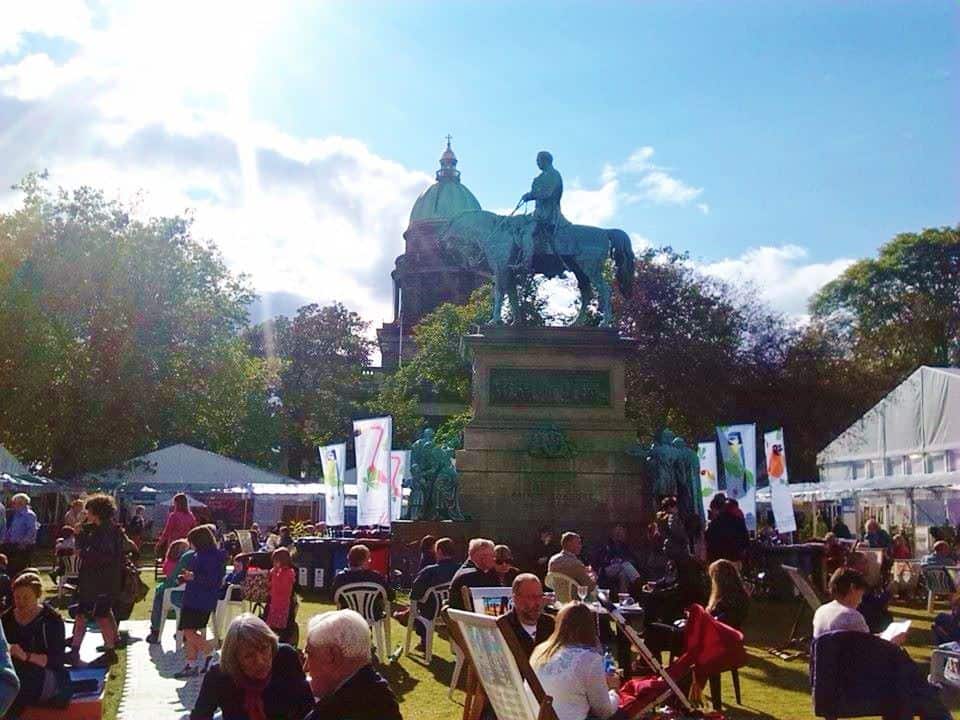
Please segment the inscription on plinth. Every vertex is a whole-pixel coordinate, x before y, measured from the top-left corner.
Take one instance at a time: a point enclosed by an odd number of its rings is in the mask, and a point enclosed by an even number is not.
[[[605,371],[540,369],[536,368],[503,368],[490,368],[489,403],[494,406],[524,405],[539,407],[563,406],[606,407],[610,405],[611,391],[610,373]]]

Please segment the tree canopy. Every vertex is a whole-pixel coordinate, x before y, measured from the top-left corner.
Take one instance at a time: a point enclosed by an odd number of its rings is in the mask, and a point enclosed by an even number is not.
[[[213,245],[194,238],[188,216],[136,218],[132,207],[106,199],[100,191],[84,186],[72,192],[47,190],[41,176],[28,176],[18,187],[25,196],[21,207],[0,217],[0,440],[23,456],[42,463],[44,472],[65,477],[112,465],[155,448],[160,439],[170,442],[189,440],[202,446],[238,443],[231,429],[245,423],[240,408],[260,405],[253,415],[261,415],[266,396],[263,367],[248,363],[235,344],[238,330],[246,324],[246,309],[253,296],[245,279],[230,274]],[[223,406],[234,408],[225,417]]]

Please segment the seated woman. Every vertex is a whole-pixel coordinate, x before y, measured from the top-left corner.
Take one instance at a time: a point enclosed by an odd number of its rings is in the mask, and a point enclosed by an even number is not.
[[[496,545],[494,550],[495,554],[495,560],[494,571],[502,587],[512,587],[513,581],[520,573],[519,569],[512,565],[513,561],[511,548],[508,545]]]
[[[829,579],[836,570],[844,565],[846,560],[847,550],[833,532],[829,532],[824,536],[823,557],[823,588],[825,591]]]
[[[911,559],[913,555],[908,539],[902,532],[894,536],[891,552],[891,555],[894,560],[902,560]]]
[[[163,597],[166,590],[177,587],[179,583],[179,574],[184,569],[189,558],[189,544],[186,539],[177,539],[169,544],[162,566],[164,580],[157,585],[153,601],[150,620],[150,632],[146,641],[151,644],[156,644],[160,643],[159,632],[162,610]]]
[[[222,720],[246,720],[256,718],[287,718],[299,720],[313,709],[314,700],[297,652],[293,647],[279,643],[277,637],[263,621],[251,614],[243,614],[232,621],[225,635],[219,663],[214,664],[205,675],[190,720],[211,720],[218,711],[222,712]]]
[[[20,680],[20,690],[10,712],[10,717],[15,717],[27,706],[60,703],[65,704],[69,699],[70,678],[64,667],[65,653],[65,628],[63,619],[53,608],[41,601],[42,587],[40,576],[33,571],[19,574],[13,584],[14,607],[3,618],[3,629],[10,646],[10,654],[17,674]]]
[[[887,589],[873,588],[868,585],[865,589],[858,610],[861,615],[865,618],[871,633],[880,633],[893,621],[893,617],[888,608],[889,603],[892,599],[892,593]],[[869,566],[868,556],[861,552],[853,552],[848,555],[846,566],[859,572],[866,582]]]
[[[725,624],[737,629],[742,628],[749,610],[750,599],[736,565],[728,560],[721,559],[715,561],[709,566],[708,573],[711,583],[711,591],[706,610],[716,619]]]
[[[618,690],[621,684],[618,674],[605,672],[601,646],[597,634],[595,617],[589,607],[581,603],[572,602],[563,606],[557,614],[555,630],[547,640],[536,647],[530,659],[530,663],[546,693],[553,698],[553,707],[559,720],[584,720],[588,717],[604,720],[616,713],[619,707]]]

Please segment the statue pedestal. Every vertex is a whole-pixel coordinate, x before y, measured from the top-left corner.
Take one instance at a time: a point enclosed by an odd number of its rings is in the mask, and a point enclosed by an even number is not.
[[[625,451],[636,444],[634,428],[624,415],[625,393],[624,364],[632,345],[611,329],[587,327],[493,327],[463,339],[473,363],[473,419],[464,430],[464,449],[457,453],[461,507],[490,539],[511,544],[516,558],[535,541],[539,525],[549,525],[554,531],[579,530],[589,542],[601,542],[613,521],[625,522],[637,540],[650,509],[642,462]],[[573,458],[537,458],[529,453],[538,429],[548,425],[560,428],[576,448]]]

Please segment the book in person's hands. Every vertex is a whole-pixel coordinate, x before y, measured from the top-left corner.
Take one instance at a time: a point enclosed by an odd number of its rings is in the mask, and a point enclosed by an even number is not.
[[[904,620],[897,622],[893,622],[878,636],[885,640],[891,641],[899,635],[907,633],[911,625],[911,620]]]

